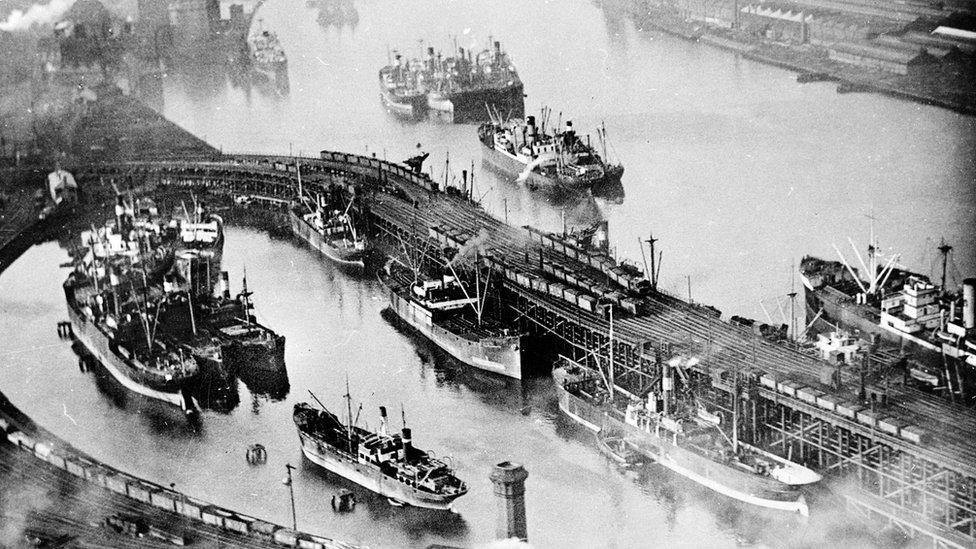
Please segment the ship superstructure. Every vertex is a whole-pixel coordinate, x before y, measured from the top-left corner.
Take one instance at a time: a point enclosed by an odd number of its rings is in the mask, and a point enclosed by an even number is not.
[[[548,129],[544,122],[537,125],[535,116],[528,116],[525,121],[514,119],[505,121],[499,118],[480,126],[478,132],[485,162],[494,169],[531,189],[550,194],[570,195],[588,192],[596,185],[619,185],[624,169],[622,165],[608,162],[607,158],[605,129],[601,128],[597,131],[600,142],[604,144],[603,156],[595,150],[589,138],[577,134],[571,121],[567,120],[563,128]],[[544,111],[542,121],[550,114]]]
[[[314,198],[303,197],[292,204],[289,213],[290,222],[294,234],[322,253],[326,257],[339,264],[364,268],[369,244],[364,233],[357,228],[352,212],[353,200],[351,199],[345,204],[341,204],[324,196],[318,196]]]
[[[924,383],[930,384],[931,371],[951,371],[942,381],[949,385],[972,385],[976,379],[976,309],[974,302],[976,279],[966,278],[957,291],[947,287],[947,267],[951,246],[941,243],[943,274],[939,283],[926,276],[900,268],[897,264],[898,255],[882,260],[873,239],[868,248],[866,260],[854,248],[861,270],[852,265],[837,248],[840,261],[832,261],[810,256],[804,258],[799,266],[805,288],[807,322],[813,324],[822,319],[829,323],[857,333],[864,339],[880,339],[907,351],[922,368],[913,367],[908,370],[925,377]],[[965,365],[965,371],[954,372],[955,368],[946,367],[947,362]]]
[[[444,461],[435,458],[430,454],[413,446],[411,429],[404,425],[402,433],[389,433],[385,407],[380,408],[380,426],[375,432],[357,426],[353,420],[351,398],[347,390],[346,396],[348,417],[345,422],[319,402],[320,410],[306,403],[295,404],[293,419],[297,428],[303,453],[310,461],[367,489],[388,498],[393,504],[445,510],[449,509],[453,501],[467,493],[467,487]]]

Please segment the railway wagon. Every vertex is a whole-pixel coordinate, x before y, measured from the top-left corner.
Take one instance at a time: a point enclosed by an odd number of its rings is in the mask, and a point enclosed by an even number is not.
[[[66,457],[56,450],[52,450],[48,455],[46,459],[51,464],[61,469],[66,469]]]
[[[293,547],[298,543],[298,533],[294,530],[287,528],[280,528],[274,532],[273,538],[276,543],[286,546]]]
[[[182,496],[176,506],[177,512],[182,515],[197,520],[202,520],[202,515],[203,509],[209,505],[205,502],[183,495]]]
[[[230,513],[221,508],[212,505],[208,505],[201,509],[201,517],[203,521],[208,524],[222,528],[225,528],[225,520]]]
[[[151,500],[153,493],[158,492],[159,488],[139,480],[137,480],[128,484],[128,495],[133,498],[151,504]]]
[[[178,493],[170,490],[162,489],[160,491],[152,493],[150,496],[150,502],[152,505],[171,512],[176,512],[176,501],[181,497]]]
[[[92,464],[92,465],[85,467],[85,479],[94,484],[105,487],[110,476],[114,476],[114,472],[113,470],[99,464]]]
[[[568,302],[575,306],[578,306],[579,291],[573,288],[568,287],[563,290],[563,299]]]
[[[7,433],[7,439],[13,444],[23,449],[33,452],[34,450],[35,442],[31,437],[19,430],[15,430]]]
[[[255,520],[251,525],[251,532],[253,534],[266,539],[272,540],[276,531],[282,528],[281,526],[270,523],[260,520]]]
[[[252,518],[234,513],[228,513],[228,516],[225,517],[224,526],[227,529],[242,534],[246,534],[250,533],[251,524],[256,520]]]

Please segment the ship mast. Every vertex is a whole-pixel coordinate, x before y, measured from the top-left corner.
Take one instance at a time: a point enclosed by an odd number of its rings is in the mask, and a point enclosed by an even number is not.
[[[353,428],[353,422],[351,408],[351,396],[349,388],[349,384],[348,373],[346,375],[346,394],[344,395],[347,402],[347,407],[348,421],[347,432],[348,450],[351,455],[353,452],[352,444]]]
[[[951,245],[947,244],[944,238],[943,238],[938,249],[942,256],[942,263],[941,286],[942,292],[946,292],[947,274],[947,267],[949,254],[953,248]]]
[[[609,310],[609,330],[608,334],[609,340],[609,350],[608,348],[609,364],[608,374],[609,380],[609,389],[611,401],[613,401],[615,388],[614,369],[613,331],[613,307],[611,303]]]

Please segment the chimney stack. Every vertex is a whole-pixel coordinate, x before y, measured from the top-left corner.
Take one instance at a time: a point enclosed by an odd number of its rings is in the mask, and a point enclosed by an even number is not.
[[[498,514],[496,532],[496,537],[503,539],[517,538],[523,541],[527,541],[526,515],[524,499],[525,483],[528,473],[521,464],[504,461],[495,466],[489,478],[494,485],[494,493],[498,500]]]

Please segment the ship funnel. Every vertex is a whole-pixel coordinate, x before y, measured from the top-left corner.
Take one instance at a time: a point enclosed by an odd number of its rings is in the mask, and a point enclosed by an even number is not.
[[[412,446],[412,433],[410,428],[404,427],[402,430],[402,440],[404,452],[404,459],[408,459]]]
[[[225,271],[221,271],[220,277],[221,275],[219,290],[221,294],[225,299],[229,299],[230,297],[229,272]]]
[[[387,416],[387,412],[385,406],[380,406],[380,421],[379,434],[383,436],[388,436],[388,431],[387,424],[388,426]]]
[[[968,278],[963,281],[963,325],[968,330],[973,330],[976,326],[976,278]]]
[[[500,41],[495,41],[494,43],[494,47],[496,54],[500,54],[501,50],[500,45]]]

